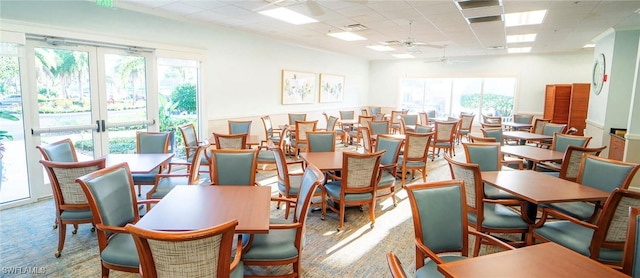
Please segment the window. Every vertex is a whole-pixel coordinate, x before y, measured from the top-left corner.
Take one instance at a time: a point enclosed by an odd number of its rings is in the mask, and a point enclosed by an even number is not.
[[[516,78],[406,78],[401,80],[400,91],[402,101],[400,107],[414,113],[425,111],[436,110],[436,117],[456,116],[463,112],[495,116],[510,117],[513,113]]]

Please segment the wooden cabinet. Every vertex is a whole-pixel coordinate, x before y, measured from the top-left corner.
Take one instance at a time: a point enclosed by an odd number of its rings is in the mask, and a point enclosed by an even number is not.
[[[613,134],[610,134],[610,138],[609,153],[608,158],[622,161],[624,156],[625,140],[624,138]]]
[[[545,94],[545,104],[543,118],[550,119],[552,123],[556,123],[567,124],[567,128],[574,127],[579,130],[577,135],[582,135],[586,126],[586,120],[588,107],[590,88],[590,84],[586,83],[576,83],[572,84],[552,84],[546,85]]]

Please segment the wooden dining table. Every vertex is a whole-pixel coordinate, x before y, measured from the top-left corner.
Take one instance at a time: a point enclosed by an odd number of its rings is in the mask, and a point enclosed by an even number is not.
[[[502,125],[507,128],[511,130],[517,131],[523,129],[528,129],[532,127],[532,124],[530,123],[525,123],[507,122],[503,122]]]
[[[591,201],[602,202],[606,200],[610,194],[607,192],[574,182],[562,179],[536,171],[525,170],[519,171],[485,171],[481,172],[482,180],[486,183],[510,193],[517,197],[526,201],[525,213],[530,221],[535,221],[537,213],[537,208],[538,204],[567,202],[580,201]]]
[[[551,161],[560,161],[564,158],[564,153],[559,151],[531,146],[523,145],[506,145],[501,147],[501,152],[508,155],[518,157],[527,160],[528,164],[527,169],[533,169],[537,163]]]
[[[327,171],[337,171],[342,169],[343,157],[343,151],[337,151],[333,152],[304,152],[299,154],[300,158],[307,164],[315,165],[319,170],[326,172]]]
[[[108,154],[105,156],[106,160],[106,166],[110,166],[119,163],[123,162],[127,162],[130,170],[132,174],[144,174],[148,173],[152,171],[161,165],[169,161],[174,155],[174,153],[148,154],[129,153],[127,154]]]
[[[147,229],[167,231],[183,231],[196,230],[215,226],[234,219],[239,220],[236,229],[236,233],[268,233],[269,227],[271,187],[265,186],[186,185],[185,185],[175,187],[163,198],[145,215],[135,225]]]
[[[555,243],[549,242],[520,248],[472,258],[439,264],[436,268],[446,277],[542,277],[567,278],[579,277],[583,278],[590,277],[596,278],[609,277],[630,277],[623,273]]]
[[[505,131],[504,133],[503,131],[503,136],[507,139],[515,139],[519,140],[519,145],[523,145],[528,141],[535,141],[552,140],[553,136],[527,132],[525,131]]]

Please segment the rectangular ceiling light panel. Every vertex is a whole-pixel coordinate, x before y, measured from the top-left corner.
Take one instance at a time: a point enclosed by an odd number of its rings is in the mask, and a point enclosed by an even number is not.
[[[392,56],[398,58],[403,59],[416,58],[413,55],[409,54],[392,54]]]
[[[496,15],[494,16],[488,16],[471,18],[467,18],[468,23],[470,24],[477,23],[490,22],[501,21],[503,20],[502,15]]]
[[[290,23],[296,25],[318,22],[318,21],[314,19],[286,8],[281,7],[273,9],[269,10],[261,11],[259,13],[270,17]]]
[[[531,47],[520,47],[518,48],[509,48],[507,49],[508,53],[529,53],[531,51]]]
[[[367,46],[367,48],[377,51],[383,52],[388,51],[394,51],[395,49],[389,46],[385,45],[369,45],[371,46]]]
[[[514,43],[531,42],[535,41],[536,37],[537,34],[524,34],[520,35],[508,35],[506,38],[506,42],[509,43]]]
[[[469,9],[480,8],[493,6],[497,6],[501,5],[501,1],[499,0],[459,0],[455,2],[459,8],[460,10]]]
[[[348,41],[356,41],[365,40],[367,39],[363,37],[351,32],[338,32],[334,33],[328,33],[327,35],[343,40]]]
[[[546,14],[547,10],[536,10],[538,11],[533,11],[517,13],[513,13],[505,14],[505,26],[508,27],[540,24],[542,23]]]

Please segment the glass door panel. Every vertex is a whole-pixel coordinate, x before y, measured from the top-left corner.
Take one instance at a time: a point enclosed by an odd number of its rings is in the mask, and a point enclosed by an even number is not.
[[[97,126],[93,119],[97,119],[97,114],[92,109],[92,93],[89,74],[89,57],[91,49],[82,50],[77,48],[73,49],[66,49],[58,47],[34,47],[36,78],[39,126],[41,131],[47,131],[40,134],[41,144],[47,144],[70,137],[75,145],[79,159],[84,160],[94,158],[94,143],[93,133]]]
[[[136,131],[147,131],[146,123],[148,118],[147,111],[147,104],[146,57],[129,55],[123,52],[122,54],[114,53],[107,53],[103,55],[104,59],[104,90],[106,94],[106,120],[105,124],[108,138],[108,153],[134,153],[136,150]]]
[[[30,197],[30,188],[29,188],[24,135],[22,93],[20,79],[20,59],[16,53],[5,53],[6,48],[15,48],[19,46],[2,43],[0,55],[0,204]]]

